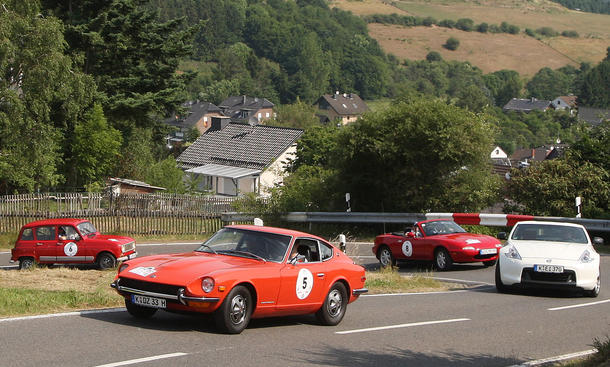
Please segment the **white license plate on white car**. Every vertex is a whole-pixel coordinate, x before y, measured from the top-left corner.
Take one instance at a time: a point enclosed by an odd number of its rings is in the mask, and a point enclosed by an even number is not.
[[[554,273],[561,273],[565,270],[563,266],[553,265],[534,265],[534,270],[535,272]]]
[[[494,248],[490,249],[481,249],[480,251],[480,255],[485,255],[496,254],[498,250]]]
[[[154,308],[166,308],[166,300],[161,298],[157,298],[139,295],[132,295],[131,298],[132,303],[143,306]]]

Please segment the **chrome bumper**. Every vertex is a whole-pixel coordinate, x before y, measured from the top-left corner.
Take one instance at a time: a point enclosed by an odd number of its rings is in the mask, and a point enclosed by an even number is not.
[[[158,293],[131,288],[118,285],[116,281],[112,283],[111,282],[110,286],[120,292],[140,295],[158,298],[170,299],[179,301],[182,305],[187,305],[186,301],[195,302],[207,302],[212,303],[219,302],[220,298],[216,297],[193,297],[184,295],[184,289],[182,288],[179,289],[178,294],[175,295]]]
[[[123,261],[132,259],[136,257],[137,257],[138,253],[136,252],[134,252],[134,253],[127,256],[124,256],[117,258],[117,261]]]
[[[366,288],[362,288],[360,289],[356,289],[352,290],[352,294],[355,296],[357,296],[368,292],[368,289]]]

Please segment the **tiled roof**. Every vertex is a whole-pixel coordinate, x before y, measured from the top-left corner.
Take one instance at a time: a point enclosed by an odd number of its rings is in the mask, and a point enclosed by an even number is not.
[[[188,109],[185,113],[180,116],[175,116],[171,118],[165,120],[166,123],[175,126],[185,128],[189,128],[194,126],[205,114],[212,113],[220,113],[221,111],[217,106],[209,102],[190,101],[181,105]]]
[[[333,94],[327,94],[323,95],[320,99],[324,99],[333,109],[337,114],[342,115],[361,115],[369,110],[368,106],[365,103],[358,95],[350,93],[351,94],[340,94],[337,93]],[[318,100],[318,104],[321,102]]]
[[[245,117],[240,115],[242,111],[250,111],[250,113],[254,113],[261,109],[273,108],[274,104],[268,100],[264,98],[253,97],[249,97],[245,95],[240,96],[232,96],[226,99],[219,104],[219,108],[222,110],[225,115],[234,118],[243,118]]]
[[[503,108],[503,110],[508,110],[525,112],[529,112],[534,110],[545,111],[549,106],[551,102],[546,100],[538,100],[534,98],[528,99],[522,99],[512,98]]]
[[[595,108],[587,107],[580,107],[578,110],[578,119],[587,122],[591,124],[596,125],[600,124],[603,120],[610,120],[610,110],[606,109]]]
[[[564,101],[564,103],[565,103],[571,107],[576,107],[577,103],[577,96],[573,95],[569,95],[571,96],[562,96],[556,97]]]
[[[211,163],[221,165],[257,169],[263,169],[273,162],[293,144],[304,132],[300,129],[286,128],[261,125],[252,126],[248,124],[230,123],[221,130],[210,130],[203,134],[176,159],[186,168],[191,168]]]
[[[147,188],[158,190],[166,190],[165,188],[161,187],[154,186],[144,182],[129,179],[117,178],[108,178],[108,181],[112,183],[119,183],[132,186]]]

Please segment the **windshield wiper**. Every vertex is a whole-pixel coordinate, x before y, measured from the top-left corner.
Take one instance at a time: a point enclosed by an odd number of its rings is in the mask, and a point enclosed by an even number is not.
[[[212,253],[217,254],[219,253],[214,250],[214,249],[209,246],[205,244],[201,244],[201,247],[204,247],[210,250]],[[198,249],[197,251],[199,252],[203,252]]]
[[[266,262],[268,261],[264,258],[260,256],[253,253],[247,251],[231,250],[222,250],[218,252],[221,253],[223,253],[243,255],[254,258],[258,260],[260,260],[264,262]]]

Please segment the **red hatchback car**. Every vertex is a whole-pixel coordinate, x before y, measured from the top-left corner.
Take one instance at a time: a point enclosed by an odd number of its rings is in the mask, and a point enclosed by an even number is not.
[[[468,233],[455,222],[448,220],[426,220],[414,224],[413,227],[404,232],[383,234],[376,237],[372,250],[383,266],[396,265],[396,260],[432,260],[439,270],[449,270],[453,263],[462,263],[481,262],[486,266],[494,266],[498,257],[498,251],[502,246],[501,242],[494,237],[485,235]]]
[[[102,269],[115,267],[118,261],[131,259],[137,256],[134,239],[128,237],[100,234],[91,222],[83,219],[61,218],[36,221],[27,224],[22,227],[12,252],[11,262],[19,261],[19,269],[31,268],[35,263],[46,264],[88,264],[95,263]]]

